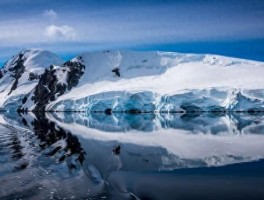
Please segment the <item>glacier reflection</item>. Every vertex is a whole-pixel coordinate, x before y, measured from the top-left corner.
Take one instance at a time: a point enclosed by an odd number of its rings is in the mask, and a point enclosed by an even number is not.
[[[245,113],[235,113],[227,115],[218,113],[173,114],[175,115],[161,114],[141,114],[135,115],[123,114],[107,115],[100,113],[93,113],[89,114],[83,113],[62,113],[49,113],[47,117],[52,121],[64,128],[84,138],[105,144],[109,144],[115,142],[124,145],[125,152],[129,152],[126,157],[128,162],[133,159],[133,155],[137,155],[142,158],[141,161],[146,160],[154,160],[158,162],[158,166],[155,170],[159,169],[170,170],[181,168],[212,166],[218,166],[255,160],[264,159],[264,151],[263,147],[264,139],[264,120],[263,115],[249,115]],[[145,158],[148,147],[150,148],[149,152]],[[140,168],[145,170],[145,167]]]
[[[59,112],[55,112],[53,113],[48,113],[49,119],[69,124],[76,124],[106,132],[123,132],[136,131],[151,132],[163,129],[175,129],[189,131],[192,133],[209,133],[214,135],[224,133],[228,134],[233,133],[245,133],[260,134],[264,133],[264,115],[261,113],[254,114],[244,113],[214,113],[210,112],[192,113],[184,114],[180,113],[176,114],[161,114],[163,113],[156,114],[152,113],[140,114],[133,114],[115,113],[111,115],[107,115],[103,113],[91,113]]]

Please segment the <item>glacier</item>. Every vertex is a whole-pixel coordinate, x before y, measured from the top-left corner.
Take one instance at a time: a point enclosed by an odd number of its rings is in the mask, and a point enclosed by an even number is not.
[[[4,75],[0,80],[0,94],[1,98],[0,105],[1,109],[27,111],[71,111],[94,112],[104,112],[108,114],[115,112],[137,113],[150,112],[228,112],[264,112],[264,83],[263,79],[264,69],[264,63],[260,62],[209,54],[191,54],[171,52],[146,51],[109,50],[84,53],[64,63],[56,54],[42,50],[26,50],[21,52],[6,63],[2,71]]]
[[[185,112],[210,111],[264,111],[264,98],[263,81],[264,67],[263,63],[259,62],[214,55],[206,55],[186,54],[167,52],[144,52],[122,51],[105,51],[103,52],[96,52],[86,53],[80,56],[82,61],[73,58],[72,62],[81,62],[85,67],[84,72],[79,81],[78,85],[48,104],[45,110],[66,111],[109,112]],[[119,68],[120,76],[118,76],[111,70]]]

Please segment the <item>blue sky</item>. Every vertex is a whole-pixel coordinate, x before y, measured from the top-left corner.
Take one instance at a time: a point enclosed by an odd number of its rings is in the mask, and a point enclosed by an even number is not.
[[[0,0],[0,64],[5,61],[20,50],[30,48],[40,48],[52,51],[66,59],[82,52],[105,49],[118,49],[156,50],[203,53],[212,53],[264,61],[264,1],[260,0],[188,0],[119,0],[113,1],[107,0]]]

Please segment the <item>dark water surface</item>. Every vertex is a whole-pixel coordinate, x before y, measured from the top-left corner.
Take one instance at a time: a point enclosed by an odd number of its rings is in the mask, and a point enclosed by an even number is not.
[[[264,199],[264,116],[260,114],[251,115],[243,113],[224,114],[208,113],[186,114],[161,114],[157,115],[153,114],[130,115],[122,114],[107,115],[103,114],[67,113],[41,113],[36,116],[31,113],[27,114],[7,113],[0,114],[0,199],[121,199],[248,199]]]

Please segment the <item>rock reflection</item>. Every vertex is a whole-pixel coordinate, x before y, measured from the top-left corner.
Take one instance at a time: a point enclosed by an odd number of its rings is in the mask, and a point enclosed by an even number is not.
[[[0,178],[1,182],[0,199],[58,199],[69,198],[76,194],[80,199],[87,197],[87,191],[86,187],[80,188],[80,185],[87,185],[87,178],[84,174],[82,168],[86,153],[82,147],[77,136],[56,125],[55,123],[48,120],[43,113],[38,115],[23,115],[16,113],[5,113],[5,115],[1,115],[0,134],[0,162],[2,165],[0,169]]]
[[[48,157],[55,158],[55,162],[66,162],[69,169],[72,170],[77,168],[78,163],[82,164],[85,158],[85,152],[82,147],[77,137],[71,133],[58,126],[53,122],[49,121],[43,114],[33,115],[24,115],[16,113],[12,114],[8,113],[4,116],[5,120],[11,125],[4,125],[6,128],[4,143],[0,145],[0,148],[9,148],[5,151],[11,151],[11,156],[14,163],[18,159],[21,164],[14,166],[14,170],[20,170],[26,168],[32,160],[28,160],[29,157],[38,157],[38,159],[43,159],[40,157]],[[19,127],[25,127],[30,129],[19,129]]]
[[[23,169],[27,167],[28,166],[28,162],[24,159],[25,154],[24,151],[24,146],[22,145],[18,135],[15,130],[10,128],[10,127],[0,124],[0,164],[5,165],[7,170],[10,171],[10,169],[14,171],[18,171]],[[0,174],[7,171],[2,168],[0,170]]]
[[[55,154],[59,154],[58,161],[61,162],[70,157],[73,155],[77,156],[76,160],[82,163],[84,159],[85,151],[83,150],[77,137],[58,126],[53,122],[50,122],[43,114],[36,115],[36,119],[34,119],[31,123],[33,127],[34,132],[41,143],[39,145],[43,151],[45,149],[49,149],[45,154],[45,155],[50,156],[54,156]],[[74,164],[72,163],[68,166],[71,168],[76,168]],[[52,146],[51,150],[49,148]]]

